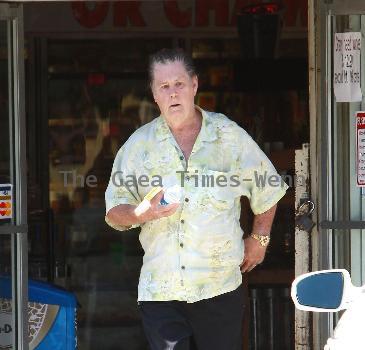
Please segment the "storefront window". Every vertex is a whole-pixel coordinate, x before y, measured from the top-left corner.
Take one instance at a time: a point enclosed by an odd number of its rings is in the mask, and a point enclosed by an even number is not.
[[[116,152],[135,130],[159,115],[147,85],[147,56],[163,47],[181,46],[190,48],[198,71],[199,85],[196,103],[205,109],[223,113],[243,127],[266,152],[281,175],[294,179],[294,149],[308,141],[308,118],[307,89],[299,78],[274,89],[276,69],[261,70],[262,61],[242,61],[239,38],[210,38],[72,40],[34,40],[34,58],[40,57],[47,67],[40,67],[42,79],[35,73],[34,82],[40,80],[39,93],[46,104],[33,108],[40,111],[44,132],[37,131],[42,139],[46,153],[38,171],[48,184],[44,201],[48,211],[34,210],[30,217],[30,249],[29,261],[31,278],[48,280],[75,292],[81,306],[78,312],[78,340],[80,349],[112,349],[121,344],[127,349],[146,349],[147,345],[137,310],[137,288],[143,253],[138,237],[139,229],[117,232],[104,223],[105,210],[104,195]],[[288,286],[294,273],[294,183],[290,182],[291,188],[280,202],[272,232],[274,236],[264,263],[250,277],[247,294],[251,296],[251,302],[270,303],[273,311],[268,317],[263,308],[258,308],[261,318],[267,318],[269,322],[259,323],[251,314],[251,336],[247,335],[245,342],[257,332],[266,332],[272,337],[267,341],[287,349],[293,341],[293,331],[287,332],[286,324],[293,322],[293,311],[289,303]],[[252,218],[248,202],[243,200],[241,222],[244,231],[249,232]],[[277,330],[274,310],[286,310],[285,322]],[[305,60],[298,66],[292,64],[292,69],[306,71]],[[278,336],[273,341],[274,333],[285,332],[286,337]],[[288,63],[272,62],[280,65],[280,69]],[[265,90],[257,81],[265,82]],[[249,71],[258,72],[248,76]]]

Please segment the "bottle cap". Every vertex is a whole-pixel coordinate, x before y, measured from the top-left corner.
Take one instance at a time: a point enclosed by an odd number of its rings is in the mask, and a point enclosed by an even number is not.
[[[164,195],[160,203],[161,205],[165,205],[173,203],[179,203],[181,199],[182,191],[180,186],[176,185],[173,186],[168,188],[164,188]]]

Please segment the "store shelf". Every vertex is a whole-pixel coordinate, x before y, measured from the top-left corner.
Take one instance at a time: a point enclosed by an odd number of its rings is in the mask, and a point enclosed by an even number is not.
[[[147,81],[147,76],[146,72],[127,71],[125,72],[106,72],[108,73],[101,72],[99,73],[104,74],[106,80],[124,79],[131,80],[135,79],[140,80]],[[75,72],[53,73],[48,73],[48,78],[54,80],[79,80],[86,81],[91,73],[87,71],[85,72]]]
[[[265,91],[276,92],[281,90],[302,89],[307,89],[308,83],[308,63],[306,58],[286,58],[284,59],[259,59],[239,60],[235,61],[235,75],[234,73],[235,81],[234,87],[239,91],[247,91],[251,92],[256,91],[264,92]],[[241,84],[243,80],[245,84]]]

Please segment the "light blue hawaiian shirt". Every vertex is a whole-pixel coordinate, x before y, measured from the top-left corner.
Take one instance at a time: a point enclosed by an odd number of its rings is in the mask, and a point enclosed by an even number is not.
[[[198,107],[202,114],[202,127],[187,162],[162,115],[135,131],[118,152],[115,159],[109,184],[105,194],[106,204],[106,213],[112,208],[120,204],[138,205],[153,186],[161,185],[168,186],[177,184],[181,186],[183,195],[179,208],[173,215],[141,224],[140,241],[145,253],[138,286],[138,301],[156,301],[179,300],[191,303],[235,290],[242,282],[242,275],[239,267],[244,257],[243,231],[240,226],[240,195],[248,197],[253,214],[259,214],[265,212],[277,203],[284,195],[288,186],[282,180],[269,160],[245,130],[222,114],[204,111]],[[114,228],[121,231],[138,225],[126,227],[112,223],[106,216],[106,222]]]

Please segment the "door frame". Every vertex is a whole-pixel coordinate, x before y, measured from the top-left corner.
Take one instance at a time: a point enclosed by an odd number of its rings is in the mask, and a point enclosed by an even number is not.
[[[0,5],[0,20],[8,21],[8,63],[9,95],[9,120],[11,132],[9,136],[10,162],[10,173],[13,186],[13,217],[10,225],[0,225],[0,234],[11,235],[11,272],[13,305],[12,309],[13,323],[13,348],[19,350],[28,350],[28,344],[28,260],[27,237],[27,177],[25,117],[24,68],[24,41],[23,18],[23,8],[21,4],[4,4]]]
[[[333,268],[332,223],[332,183],[331,172],[333,155],[332,150],[331,118],[332,114],[332,61],[332,15],[355,15],[365,14],[365,3],[355,0],[308,0],[308,39],[309,61],[309,100],[310,122],[310,141],[311,195],[313,200],[316,204],[317,210],[314,218],[317,224],[312,233],[312,271]],[[321,313],[313,313],[313,349],[322,349],[333,329],[333,318],[331,314]]]

